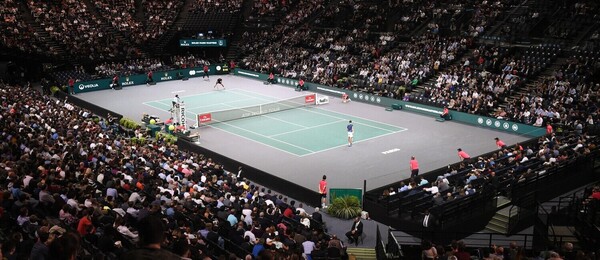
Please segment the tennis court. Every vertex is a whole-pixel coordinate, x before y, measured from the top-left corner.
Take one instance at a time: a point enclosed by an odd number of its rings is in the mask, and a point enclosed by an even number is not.
[[[180,97],[186,105],[186,119],[196,122],[198,115],[212,112],[215,123],[206,126],[227,132],[297,156],[305,156],[347,145],[347,135],[345,130],[348,120],[352,120],[355,127],[354,141],[358,143],[372,139],[405,131],[405,128],[327,110],[320,106],[306,106],[291,104],[292,100],[298,99],[300,103],[304,102],[304,95],[281,102],[276,98],[241,89],[230,89]],[[172,99],[154,100],[143,104],[168,112],[172,105]],[[229,113],[226,120],[218,120],[218,111]],[[245,117],[243,113],[249,113],[256,116]],[[250,107],[263,110],[255,112]],[[276,112],[272,113],[263,111],[267,109]],[[236,115],[231,116],[231,111]]]
[[[227,156],[232,159],[314,190],[324,173],[328,175],[328,183],[330,187],[351,188],[363,187],[363,180],[367,180],[367,189],[382,186],[410,176],[408,162],[412,155],[419,159],[420,171],[425,172],[442,167],[457,161],[456,149],[461,148],[473,155],[481,154],[496,149],[494,138],[498,137],[511,145],[530,138],[491,129],[469,126],[451,121],[441,123],[428,116],[402,111],[384,111],[382,107],[358,102],[342,103],[337,96],[331,95],[329,105],[302,107],[259,116],[213,124],[191,130],[200,134],[199,146]],[[102,107],[108,108],[131,119],[138,120],[145,114],[155,115],[164,120],[169,118],[173,98],[177,93],[186,105],[187,124],[191,126],[197,122],[197,114],[258,105],[314,93],[308,92],[296,92],[291,88],[274,85],[264,85],[262,81],[234,76],[225,76],[226,90],[214,90],[214,81],[195,78],[185,81],[174,81],[162,82],[154,86],[143,85],[124,88],[118,91],[109,90],[81,93],[78,97]],[[346,124],[349,119],[354,120],[356,146],[346,147]]]

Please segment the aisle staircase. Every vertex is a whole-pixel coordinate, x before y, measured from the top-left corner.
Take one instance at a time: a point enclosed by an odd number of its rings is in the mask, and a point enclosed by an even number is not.
[[[193,6],[194,1],[190,0],[185,0],[182,8],[178,14],[174,22],[171,26],[169,30],[162,35],[159,39],[155,41],[151,48],[151,53],[167,54],[168,50],[164,50],[169,46],[167,46],[185,24],[190,13],[190,10]]]
[[[123,43],[131,43],[130,39],[126,38],[124,34],[120,31],[114,28],[108,20],[102,16],[91,0],[80,0],[88,7],[87,10],[94,18],[100,21],[99,26],[105,29],[108,33],[107,37],[110,39],[117,39]],[[142,57],[147,57],[149,56],[146,50],[140,46],[132,46],[132,47],[136,48]]]
[[[376,252],[374,248],[362,248],[354,247],[350,248],[351,247],[347,248],[347,253],[349,257],[349,260],[355,259],[356,260],[375,260],[377,259],[376,254]]]
[[[50,35],[40,24],[32,14],[30,10],[27,5],[26,1],[18,1],[20,12],[25,22],[34,30],[38,37],[40,39],[44,42],[49,49],[54,50],[58,53],[58,57],[60,61],[64,61],[75,60],[70,54],[66,52],[66,47],[60,43],[54,40]]]
[[[485,227],[484,232],[492,233],[507,234],[509,230],[510,208],[512,207],[506,207],[512,202],[507,198],[502,196],[496,197],[497,201],[496,207],[500,209],[496,213],[489,222],[487,226]]]
[[[520,88],[516,90],[514,94],[508,97],[506,97],[504,101],[499,104],[499,108],[496,109],[497,110],[500,108],[506,109],[507,105],[517,99],[521,98],[522,95],[526,95],[529,93],[536,93],[532,90],[537,87],[539,83],[549,78],[553,78],[554,71],[559,70],[563,65],[567,63],[567,58],[559,57],[554,61],[552,65],[548,67],[540,73],[537,77],[530,81]]]

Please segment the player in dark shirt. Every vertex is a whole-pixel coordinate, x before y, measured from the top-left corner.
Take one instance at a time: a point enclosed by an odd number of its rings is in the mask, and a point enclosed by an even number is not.
[[[215,83],[214,88],[217,88],[217,85],[221,85],[223,88],[224,90],[225,88],[225,87],[222,83],[222,78],[218,78],[216,84]]]

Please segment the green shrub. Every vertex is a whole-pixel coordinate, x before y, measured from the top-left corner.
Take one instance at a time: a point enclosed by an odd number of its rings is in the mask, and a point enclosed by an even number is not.
[[[120,125],[124,127],[124,128],[131,129],[137,129],[140,125],[136,122],[133,120],[126,118],[121,118],[120,122],[119,120]]]
[[[53,95],[57,92],[61,90],[60,89],[58,86],[51,86],[50,89],[50,90]]]
[[[167,143],[170,144],[175,144],[177,141],[177,137],[171,134],[170,134],[163,132],[157,132],[155,137],[157,140],[162,139]]]
[[[350,219],[361,215],[362,210],[360,206],[359,199],[355,196],[344,196],[342,197],[336,197],[331,204],[327,209],[327,213],[335,217],[343,219]]]

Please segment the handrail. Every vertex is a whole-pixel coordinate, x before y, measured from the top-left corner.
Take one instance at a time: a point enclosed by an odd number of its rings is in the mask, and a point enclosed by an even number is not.
[[[554,239],[553,241],[556,246],[556,233],[553,225],[550,218],[550,215],[545,209],[539,202],[536,203],[537,211],[537,218],[540,219],[540,210],[546,217],[546,222],[544,223],[546,227],[547,228],[545,229],[550,231],[548,235],[548,237],[553,237]]]
[[[520,216],[518,213],[518,206],[512,204],[509,210],[509,220],[507,230],[504,231],[507,232],[510,230],[512,230],[516,227],[520,220]],[[516,213],[513,217],[513,210],[516,206]]]
[[[529,250],[533,250],[534,248],[533,240],[539,238],[549,239],[549,237],[558,241],[566,241],[570,239],[576,238],[576,236],[570,235],[560,235],[546,236],[542,237],[535,234],[514,234],[509,237],[503,234],[493,233],[476,233],[454,232],[450,232],[436,231],[436,235],[456,237],[464,237],[462,240],[471,248],[487,248],[493,245],[507,247],[509,246],[511,242],[515,242],[524,249]],[[421,239],[405,233],[399,230],[390,229],[390,233],[389,236],[393,236],[395,241],[399,241],[398,246],[417,246],[421,244]]]
[[[379,227],[379,225],[377,225],[376,228],[376,244],[375,248],[376,256],[377,259],[385,259],[387,258],[386,254],[387,255],[384,244],[383,243]]]
[[[393,229],[392,227],[388,227],[388,237],[387,250],[390,255],[403,257],[403,253],[400,244],[396,238],[392,233]]]

